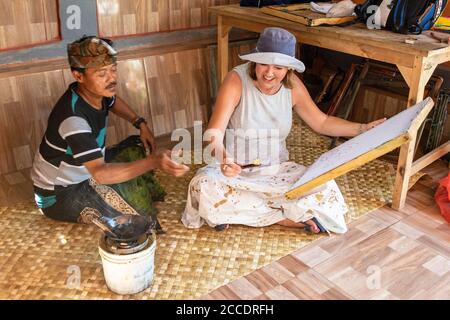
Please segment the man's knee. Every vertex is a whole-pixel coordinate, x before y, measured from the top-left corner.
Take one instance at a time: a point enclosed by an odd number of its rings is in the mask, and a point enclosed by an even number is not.
[[[57,221],[75,223],[79,223],[79,214],[75,214],[72,212],[68,212],[61,209],[57,210],[53,209],[40,209],[40,210],[46,217]]]

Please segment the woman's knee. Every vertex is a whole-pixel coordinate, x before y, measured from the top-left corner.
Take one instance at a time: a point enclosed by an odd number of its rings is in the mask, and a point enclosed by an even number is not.
[[[201,171],[196,174],[192,179],[189,186],[193,187],[198,188],[202,186],[203,185],[208,185],[217,181],[218,181],[217,177],[211,172],[207,171]]]

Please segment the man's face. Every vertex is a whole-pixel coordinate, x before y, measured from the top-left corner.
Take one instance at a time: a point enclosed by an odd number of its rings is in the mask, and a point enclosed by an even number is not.
[[[85,87],[90,92],[99,96],[107,97],[111,97],[116,95],[117,80],[117,64],[113,64],[104,67],[96,68],[87,68],[83,74],[75,71],[74,73],[75,79]]]

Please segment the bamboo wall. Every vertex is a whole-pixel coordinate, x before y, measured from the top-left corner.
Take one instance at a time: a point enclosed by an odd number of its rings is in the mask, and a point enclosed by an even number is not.
[[[128,0],[97,0],[99,28],[99,33],[103,36],[113,37],[148,33],[200,27],[214,25],[216,21],[208,12],[207,8],[211,6],[239,3],[239,0],[136,0],[132,1]]]
[[[57,7],[57,0],[0,0],[0,50],[8,49],[40,43],[46,42],[59,39],[59,31]]]

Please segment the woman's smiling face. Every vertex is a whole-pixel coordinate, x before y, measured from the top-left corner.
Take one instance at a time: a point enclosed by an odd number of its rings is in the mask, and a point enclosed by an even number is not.
[[[256,63],[255,71],[257,80],[256,81],[259,88],[263,93],[268,94],[275,94],[279,90],[280,86],[288,71],[288,68],[286,67],[274,65]]]

